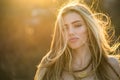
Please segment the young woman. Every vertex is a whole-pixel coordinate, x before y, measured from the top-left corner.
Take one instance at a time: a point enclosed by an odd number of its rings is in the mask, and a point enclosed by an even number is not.
[[[110,46],[110,43],[109,38],[112,37],[107,34],[108,29],[106,28],[110,28],[109,22],[109,18],[103,14],[96,14],[91,11],[89,7],[88,8],[85,4],[75,3],[69,3],[61,8],[58,14],[56,22],[55,27],[54,33],[50,49],[50,51],[44,56],[39,65],[34,80],[120,80],[120,68],[119,61],[115,57],[108,55],[114,53],[116,49],[116,47]],[[105,18],[101,18],[100,15],[102,15],[106,17],[106,20]]]

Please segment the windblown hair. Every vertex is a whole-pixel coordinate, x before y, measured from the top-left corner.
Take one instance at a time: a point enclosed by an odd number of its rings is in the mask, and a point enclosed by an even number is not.
[[[71,65],[72,57],[70,48],[67,45],[67,40],[64,38],[65,36],[62,29],[64,24],[63,23],[63,15],[64,15],[71,12],[75,12],[81,15],[85,22],[87,26],[89,43],[89,48],[92,55],[92,60],[91,64],[93,65],[93,69],[92,72],[95,73],[98,80],[113,80],[113,75],[110,73],[115,73],[117,78],[116,79],[116,80],[120,80],[120,76],[119,75],[111,65],[108,61],[108,55],[114,53],[117,47],[118,46],[114,47],[111,45],[110,44],[110,40],[112,35],[109,36],[108,33],[109,30],[110,32],[111,23],[109,17],[108,17],[104,14],[100,13],[92,12],[88,6],[84,4],[78,3],[70,3],[62,7],[59,11],[56,21],[55,26],[54,33],[51,45],[50,50],[43,58],[38,66],[38,69],[35,76],[34,80],[60,80],[61,78],[62,72],[64,69],[66,65],[69,71],[71,71]],[[109,69],[111,70],[108,70]],[[110,72],[111,71],[113,72]]]

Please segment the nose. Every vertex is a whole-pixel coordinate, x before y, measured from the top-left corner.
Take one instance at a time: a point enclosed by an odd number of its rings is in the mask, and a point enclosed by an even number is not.
[[[68,35],[73,35],[74,33],[74,29],[71,27],[69,27],[68,33],[70,34]]]

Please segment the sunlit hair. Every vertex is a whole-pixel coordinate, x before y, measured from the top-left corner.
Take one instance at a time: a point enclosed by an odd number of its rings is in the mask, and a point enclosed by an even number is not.
[[[34,80],[59,80],[61,79],[62,71],[64,70],[65,66],[67,66],[69,71],[71,71],[71,63],[72,59],[71,50],[67,45],[67,40],[64,38],[66,37],[63,31],[63,16],[68,13],[73,12],[75,12],[81,15],[87,26],[88,37],[89,43],[88,45],[91,53],[92,58],[92,62],[93,68],[92,72],[95,73],[98,79],[99,80],[111,80],[112,76],[109,71],[108,68],[115,69],[110,67],[112,66],[108,63],[107,56],[108,55],[112,53],[116,50],[117,46],[116,47],[110,46],[110,41],[109,41],[112,35],[110,36],[109,36],[107,31],[109,31],[111,21],[110,23],[110,21],[109,17],[101,13],[96,13],[91,11],[89,7],[83,4],[77,3],[70,3],[62,7],[59,11],[56,21],[55,26],[54,33],[51,45],[50,50],[43,58],[41,61],[41,62],[38,67],[38,69],[36,73],[35,78]],[[112,71],[116,74],[115,70]]]

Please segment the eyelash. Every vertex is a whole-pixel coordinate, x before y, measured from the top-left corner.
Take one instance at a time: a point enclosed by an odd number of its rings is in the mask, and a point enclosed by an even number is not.
[[[79,24],[77,24],[73,26],[75,27],[78,28],[76,27],[81,27],[83,25]]]
[[[75,28],[83,26],[80,24],[75,24],[73,25]],[[68,30],[68,27],[64,27],[63,30],[63,31]]]

